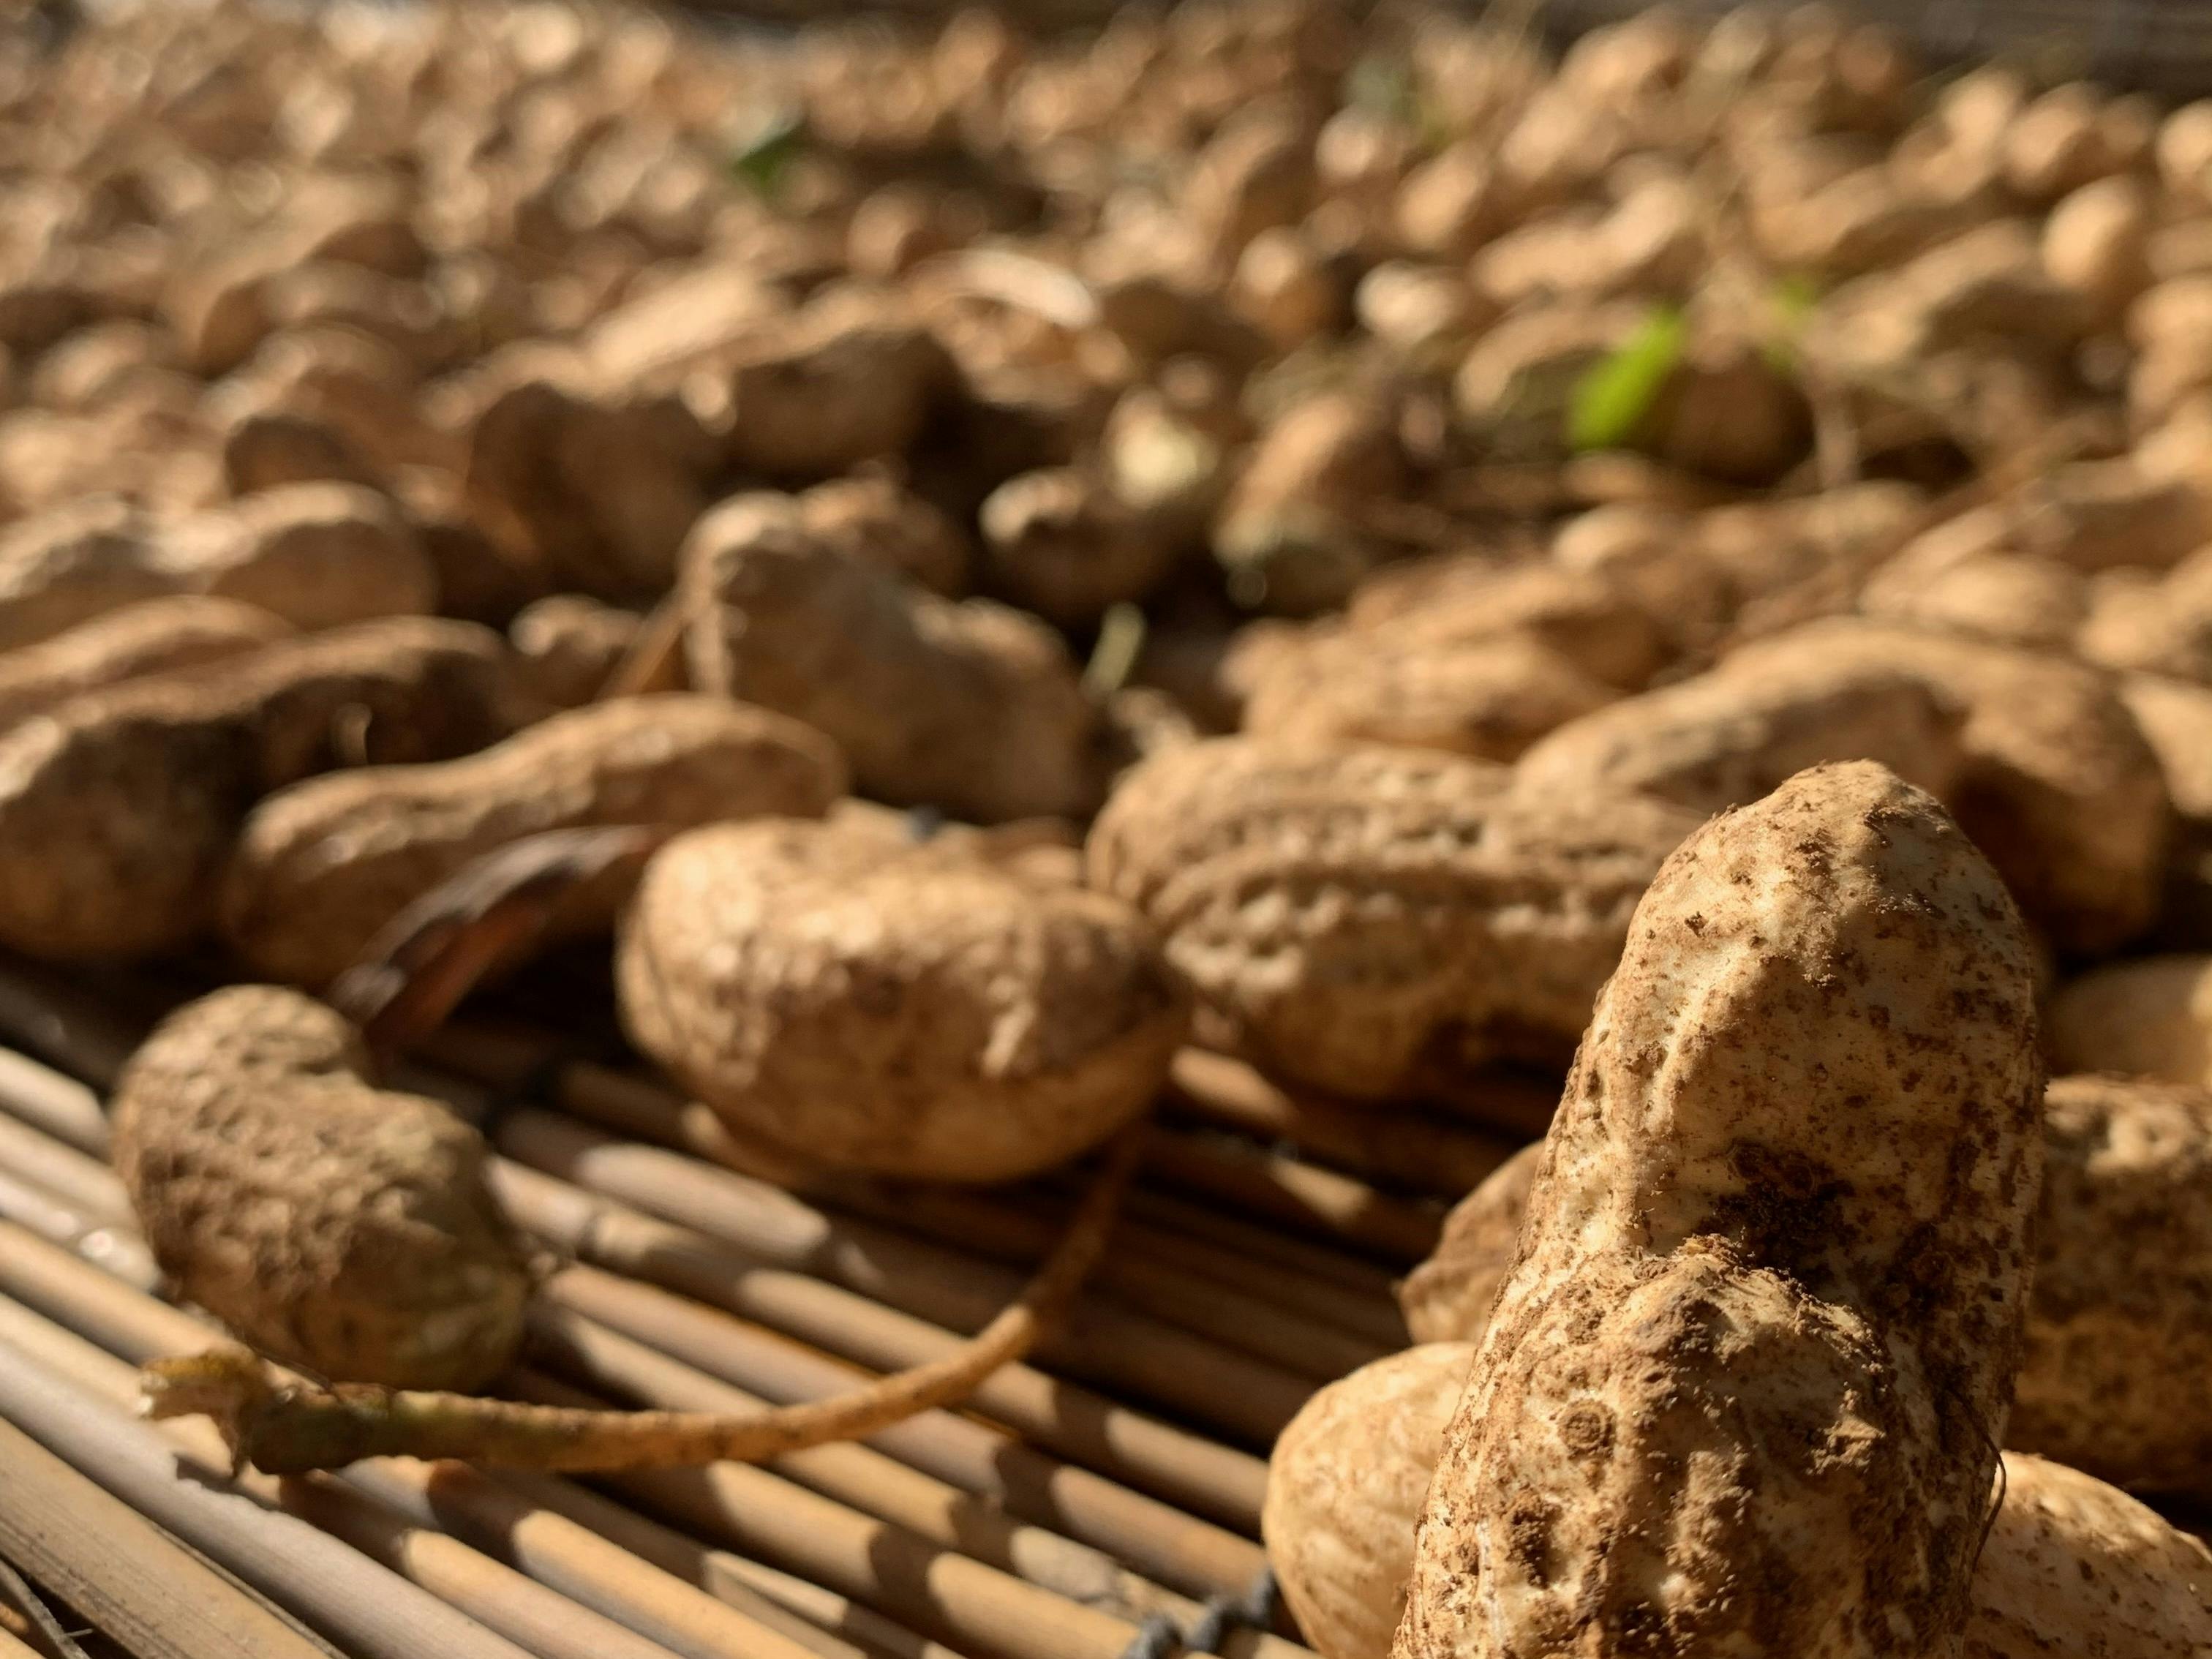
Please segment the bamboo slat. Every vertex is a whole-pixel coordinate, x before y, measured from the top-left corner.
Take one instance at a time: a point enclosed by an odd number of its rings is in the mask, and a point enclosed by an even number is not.
[[[149,1517],[361,1659],[414,1659],[431,1652],[453,1659],[529,1659],[522,1650],[295,1516],[265,1507],[242,1492],[206,1483],[179,1469],[173,1444],[158,1432],[102,1407],[14,1345],[0,1345],[0,1415],[61,1461],[76,1468],[141,1516]],[[255,1630],[283,1631],[285,1644],[219,1648],[210,1651],[322,1656],[272,1615],[257,1607]],[[73,1588],[40,1568],[39,1577],[90,1617],[98,1618]],[[159,1618],[186,1628],[191,1608],[163,1608]],[[169,1589],[160,1567],[149,1563],[154,1589]],[[224,1622],[248,1618],[242,1610],[221,1615]],[[34,1508],[23,1513],[48,1519]]]
[[[1443,1209],[1392,1198],[1346,1175],[1285,1158],[1225,1136],[1189,1133],[1157,1126],[1146,1143],[1146,1169],[1167,1182],[1304,1231],[1322,1231],[1400,1267],[1420,1261],[1433,1249],[1441,1231]]]
[[[252,1597],[212,1571],[132,1508],[92,1481],[14,1424],[0,1420],[0,1554],[15,1562],[143,1659],[325,1659],[325,1655]],[[10,1348],[0,1352],[0,1369],[28,1378],[33,1361]]]
[[[702,1536],[863,1601],[981,1659],[1122,1659],[1138,1634],[1137,1626],[1053,1593],[750,1466],[720,1463],[702,1468],[629,1472],[609,1477],[607,1484]],[[560,1404],[590,1404],[600,1397],[535,1372],[526,1374],[524,1392],[532,1398]],[[1251,1653],[1231,1642],[1232,1654]]]
[[[925,1413],[874,1437],[870,1443],[963,1490],[987,1496],[1009,1510],[1107,1550],[1187,1593],[1201,1595],[1242,1590],[1264,1566],[1264,1553],[1249,1540],[1038,1453],[1003,1431],[963,1413]],[[853,1374],[843,1366],[721,1314],[590,1269],[578,1267],[561,1275],[546,1288],[547,1306],[572,1311],[714,1377],[738,1382],[774,1400],[822,1397],[850,1386]]]
[[[514,1160],[735,1245],[762,1261],[806,1272],[936,1323],[968,1333],[978,1328],[1018,1291],[1020,1274],[869,1223],[832,1215],[777,1187],[659,1148],[621,1141],[565,1117],[526,1108],[496,1124],[494,1142]],[[1252,1445],[1267,1446],[1311,1392],[1312,1382],[1225,1346],[1094,1298],[1085,1302],[1039,1357],[1054,1367],[1137,1390]]]
[[[425,1528],[325,1475],[281,1480],[249,1474],[233,1477],[245,1490],[320,1528],[543,1659],[672,1659],[669,1651],[505,1567],[449,1535]],[[137,1369],[14,1302],[0,1299],[0,1339],[14,1343],[72,1384],[123,1414],[132,1412],[137,1391]],[[163,1424],[159,1431],[193,1459],[202,1479],[220,1483],[228,1460],[211,1425],[202,1420],[177,1419]]]
[[[519,1164],[501,1162],[492,1170],[495,1189],[511,1215],[578,1259],[635,1280],[665,1286],[872,1370],[894,1370],[941,1358],[961,1340],[952,1332],[805,1273],[768,1266],[726,1243],[652,1217]],[[1255,1532],[1267,1474],[1262,1461],[1140,1413],[1024,1364],[1003,1367],[977,1389],[966,1404],[1072,1462],[1246,1530]]]
[[[901,1462],[866,1445],[831,1445],[781,1458],[763,1467],[803,1486],[1069,1598],[1135,1621],[1160,1612],[1186,1625],[1203,1615],[1200,1605],[1146,1581],[1105,1552],[1011,1516],[996,1503]],[[636,1403],[723,1413],[757,1410],[763,1399],[641,1342],[563,1309],[546,1308],[533,1321],[533,1359],[553,1365],[592,1390]]]

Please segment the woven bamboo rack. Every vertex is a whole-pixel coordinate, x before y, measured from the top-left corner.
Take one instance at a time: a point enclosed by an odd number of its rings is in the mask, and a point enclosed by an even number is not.
[[[1536,1124],[1543,1084],[1503,1077],[1484,1116],[1400,1115],[1378,1136],[1348,1137],[1340,1108],[1285,1093],[1234,1061],[1193,1050],[1179,1061],[1111,1257],[1054,1344],[994,1377],[961,1410],[929,1412],[862,1444],[826,1446],[758,1468],[726,1465],[580,1482],[389,1461],[296,1480],[232,1476],[204,1420],[147,1425],[131,1416],[138,1361],[204,1346],[215,1333],[167,1302],[105,1157],[103,1092],[146,1019],[170,998],[106,987],[97,999],[40,971],[0,966],[0,1432],[25,1455],[0,1460],[32,1512],[70,1521],[0,1546],[76,1627],[154,1634],[131,1651],[189,1658],[234,1652],[557,1659],[1112,1659],[1208,1650],[1243,1659],[1303,1659],[1309,1652],[1267,1595],[1257,1525],[1271,1438],[1316,1386],[1405,1342],[1390,1286],[1434,1239],[1446,1197],[1507,1156]],[[533,1314],[526,1363],[506,1384],[518,1398],[731,1411],[841,1392],[860,1376],[935,1358],[988,1319],[1044,1250],[1068,1190],[1064,1177],[989,1193],[847,1182],[795,1194],[711,1160],[712,1120],[644,1073],[567,1054],[549,1032],[463,1022],[433,1044],[415,1079],[482,1121],[498,1150],[498,1195],[554,1257]]]

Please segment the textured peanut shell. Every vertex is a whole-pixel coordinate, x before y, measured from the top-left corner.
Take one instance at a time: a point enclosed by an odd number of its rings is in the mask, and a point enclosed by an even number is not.
[[[2203,684],[2212,683],[2212,557],[2194,556],[2157,580],[2113,580],[2099,592],[2075,641],[2081,657],[2116,670],[2167,675]]]
[[[1284,1429],[1271,1451],[1261,1528],[1270,1565],[1304,1638],[1326,1659],[1383,1659],[1402,1612],[1416,1524],[1452,1413],[1477,1352],[1471,1342],[1435,1342],[1417,1346],[1369,1364],[1317,1391]]]
[[[556,708],[574,708],[595,699],[638,638],[643,620],[637,612],[577,594],[556,594],[524,606],[507,626],[507,636],[518,659],[518,670],[540,699]]]
[[[626,824],[677,827],[759,816],[816,817],[844,792],[843,763],[829,740],[794,720],[722,699],[675,694],[614,700],[554,716],[477,754],[437,763],[361,769],[305,781],[264,799],[246,820],[223,881],[220,925],[231,946],[255,975],[314,988],[328,983],[355,960],[392,916],[483,854],[522,837],[550,830]]]
[[[2063,948],[2087,953],[2106,952],[2143,930],[2157,909],[2171,835],[2171,813],[2159,763],[2106,674],[2037,651],[1839,617],[1778,635],[1731,654],[1729,672],[1768,672],[1819,656],[1837,672],[1886,667],[1913,675],[1965,713],[1959,739],[1966,763],[1946,803],[2002,875],[2022,908]]]
[[[21,519],[0,534],[0,649],[17,649],[52,637],[112,611],[179,592],[180,581],[155,567],[145,531],[135,509],[118,496],[89,496]]]
[[[1545,734],[1616,699],[1617,692],[1539,640],[1512,635],[1462,643],[1397,647],[1358,632],[1326,636],[1271,665],[1260,675],[1244,709],[1244,729],[1254,736],[1298,742],[1366,742],[1437,750],[1496,761],[1513,761]]]
[[[1457,1092],[1482,1065],[1501,1057],[1558,1060],[1570,1051],[1619,952],[1630,914],[1663,857],[1697,825],[1695,816],[1660,802],[1599,790],[1560,796],[1517,788],[1509,768],[1462,757],[1376,747],[1321,750],[1243,738],[1206,741],[1144,763],[1127,775],[1094,826],[1085,850],[1092,885],[1134,903],[1161,932],[1169,957],[1248,1059],[1279,1077],[1353,1098],[1383,1099]]]
[[[1872,759],[1940,796],[1954,788],[1964,762],[1957,738],[1960,713],[1915,676],[1882,665],[1827,665],[1814,655],[1718,670],[1613,703],[1563,726],[1532,747],[1522,759],[1521,774],[1529,785],[1562,793],[1593,788],[1643,793],[1708,813],[1757,799],[1804,768],[1826,761]]]
[[[2212,686],[2151,675],[2130,674],[2120,679],[2119,693],[2159,762],[2174,811],[2181,824],[2199,838],[2212,827]]]
[[[956,817],[986,823],[1035,816],[1088,816],[1103,783],[1097,717],[1063,641],[1033,617],[988,601],[947,601],[875,565],[838,551],[806,528],[793,497],[762,493],[726,501],[696,525],[684,550],[682,592],[692,616],[685,647],[694,685],[788,714],[830,734],[847,754],[859,789],[898,805],[933,805]]]
[[[166,1019],[132,1057],[115,1091],[112,1157],[157,1260],[185,1299],[201,1304],[259,1351],[335,1380],[430,1389],[477,1389],[504,1370],[516,1352],[531,1282],[521,1244],[488,1193],[483,1138],[434,1101],[375,1087],[357,1034],[340,1015],[299,994],[265,986],[233,986],[198,1000]]]
[[[185,589],[258,605],[304,629],[330,628],[380,617],[428,613],[436,611],[436,574],[428,556],[392,501],[375,489],[343,483],[311,482],[266,489],[175,527],[156,544],[157,555]]]
[[[2212,1089],[2212,956],[2188,954],[2143,957],[2097,967],[2060,987],[2046,1014],[2052,1067],[2057,1073],[2107,1073]]]
[[[2008,1443],[2045,1455],[2128,1489],[2212,1498],[2212,1095],[2197,1088],[2108,1077],[2077,1076],[2054,1079],[2045,1099],[2045,1177],[2037,1227],[2034,1287]]]
[[[1185,548],[1166,528],[1120,498],[1107,481],[1076,466],[1036,470],[1009,479],[986,498],[978,513],[986,568],[995,592],[1062,626],[1079,626],[1094,622],[1113,605],[1142,600],[1163,584],[1180,562]]]
[[[1804,772],[1761,802],[1711,821],[1667,861],[1637,912],[1619,968],[1598,1003],[1535,1178],[1517,1258],[1498,1300],[1423,1513],[1408,1606],[1394,1650],[1404,1659],[1670,1650],[1796,1656],[1956,1656],[2020,1342],[2041,1147],[2032,969],[2023,927],[1996,873],[1933,799],[1869,763]]]
[[[1583,672],[1620,689],[1643,687],[1672,655],[1662,623],[1625,587],[1604,574],[1544,561],[1506,567],[1479,556],[1425,561],[1380,571],[1353,595],[1346,617],[1353,629],[1367,633],[1372,648],[1387,651],[1524,634],[1559,652]]]
[[[1188,1001],[1140,917],[1116,901],[1049,879],[1030,879],[953,848],[896,848],[877,828],[774,820],[696,830],[672,841],[652,860],[623,929],[616,963],[622,1018],[633,1040],[740,1130],[832,1167],[928,1179],[998,1182],[1048,1168],[1097,1144],[1147,1107],[1187,1027]]]
[[[1285,1430],[1272,1453],[1262,1528],[1272,1567],[1307,1639],[1325,1659],[1384,1659],[1399,1616],[1422,1501],[1476,1350],[1471,1342],[1428,1342],[1367,1366],[1319,1391]],[[2212,1553],[2139,1503],[2089,1475],[2022,1452],[2003,1455],[1999,1508],[1973,1574],[1963,1659],[2197,1659],[2212,1637]]]
[[[1419,1343],[1479,1341],[1513,1260],[1543,1146],[1537,1141],[1515,1153],[1452,1208],[1435,1249],[1398,1286],[1397,1298],[1409,1332]]]
[[[152,674],[204,665],[245,655],[291,633],[290,626],[268,611],[234,601],[190,594],[145,600],[108,613],[40,642],[0,655],[0,728],[76,695]]]
[[[0,734],[0,942],[37,956],[72,960],[140,957],[185,945],[211,921],[221,872],[246,814],[258,799],[312,774],[362,760],[378,764],[451,757],[498,740],[529,718],[499,637],[476,625],[428,618],[397,618],[275,643],[232,663],[145,678],[72,698]]]

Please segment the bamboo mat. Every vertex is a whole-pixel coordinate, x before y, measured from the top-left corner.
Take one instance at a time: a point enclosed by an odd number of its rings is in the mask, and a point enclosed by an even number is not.
[[[961,1410],[927,1413],[861,1444],[821,1447],[758,1468],[726,1464],[584,1482],[388,1461],[302,1480],[232,1479],[204,1419],[152,1425],[130,1415],[138,1361],[204,1344],[208,1328],[166,1302],[105,1153],[100,1096],[140,1025],[45,978],[0,968],[0,1552],[77,1620],[145,1656],[346,1654],[376,1659],[1145,1659],[1201,1650],[1247,1659],[1310,1659],[1270,1595],[1257,1534],[1267,1445],[1316,1387],[1405,1343],[1390,1285],[1432,1243],[1446,1204],[1511,1152],[1549,1109],[1542,1084],[1507,1079],[1462,1115],[1389,1116],[1386,1133],[1351,1133],[1343,1109],[1286,1096],[1235,1061],[1193,1051],[1180,1060],[1110,1255],[1063,1333],[1030,1364],[1000,1371]],[[434,1090],[483,1122],[498,1152],[499,1197],[549,1252],[525,1363],[504,1391],[550,1402],[612,1401],[722,1411],[817,1396],[940,1354],[991,1316],[1042,1252],[1074,1189],[1066,1175],[1001,1191],[854,1185],[799,1196],[696,1155],[712,1120],[645,1074],[601,1059],[573,1059],[542,1031],[459,1025],[434,1043],[410,1086]],[[9,1512],[75,1517],[65,1528],[8,1528]]]

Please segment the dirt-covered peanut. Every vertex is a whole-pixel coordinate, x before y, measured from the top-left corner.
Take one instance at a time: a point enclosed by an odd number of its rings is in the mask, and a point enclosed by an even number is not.
[[[535,712],[516,684],[500,638],[477,625],[430,618],[395,618],[273,643],[232,662],[143,678],[71,698],[0,733],[0,941],[35,956],[75,960],[147,957],[187,945],[212,918],[216,882],[244,817],[257,799],[310,775],[346,764],[415,762],[463,755],[507,735]]]
[[[2130,1489],[2212,1498],[2212,1401],[2203,1383],[2212,1367],[2212,1096],[2201,1088],[2100,1075],[2055,1079],[2045,1099],[2045,1178],[2037,1229],[2033,1295],[2008,1443],[2040,1453]]]
[[[1474,1364],[1474,1343],[1425,1342],[1367,1365],[1317,1391],[1280,1433],[1271,1453],[1261,1527],[1271,1567],[1303,1636],[1326,1659],[1384,1659],[1401,1616],[1413,1558],[1415,1527],[1456,1401]]]
[[[1452,1208],[1434,1251],[1401,1282],[1396,1296],[1409,1331],[1418,1342],[1479,1341],[1488,1322],[1490,1310],[1512,1263],[1543,1147],[1540,1141],[1521,1149]]]
[[[830,735],[848,756],[858,789],[896,805],[933,805],[956,817],[988,823],[1028,817],[1087,815],[1103,787],[1098,718],[1064,641],[1035,618],[987,600],[950,601],[826,543],[807,528],[793,497],[766,492],[732,497],[702,519],[686,543],[682,592],[692,614],[685,648],[693,684],[787,714]]]
[[[302,781],[264,800],[245,821],[222,886],[220,925],[230,946],[256,975],[312,987],[325,986],[356,958],[394,915],[487,851],[544,830],[626,825],[678,827],[760,816],[811,817],[823,812],[845,789],[843,762],[827,738],[789,718],[717,697],[670,694],[617,699],[554,716],[473,756],[434,763],[358,769]]]
[[[293,631],[282,619],[256,606],[193,594],[145,600],[106,614],[41,641],[0,655],[0,728],[72,696],[149,675],[209,665],[248,653]]]
[[[2050,1002],[2046,1019],[2053,1070],[2063,1073],[2108,1073],[2212,1089],[2212,956],[2179,952],[2120,961],[2094,968],[2061,986]]]
[[[1755,805],[1713,819],[1667,860],[1637,911],[1619,967],[1600,999],[1535,1177],[1517,1257],[1498,1299],[1423,1513],[1399,1656],[1627,1653],[1657,1630],[1684,1650],[1866,1656],[1957,1652],[2021,1340],[2041,1149],[2033,965],[2022,923],[1997,875],[1936,802],[1874,763],[1817,767]]]
[[[533,693],[554,708],[573,708],[594,700],[637,641],[645,619],[636,611],[579,594],[555,594],[525,605],[507,625],[507,636],[517,659],[518,671]]]
[[[968,590],[972,556],[965,534],[942,509],[884,476],[856,475],[815,485],[798,495],[799,512],[807,529],[849,555],[902,574],[933,592],[957,599]]]
[[[1143,600],[1171,575],[1185,548],[1166,528],[1121,498],[1106,480],[1080,467],[1036,470],[1008,479],[986,499],[978,513],[986,569],[994,591],[1058,623],[1074,627],[1093,623],[1112,605]]]
[[[1468,643],[1518,633],[1534,639],[1564,654],[1583,672],[1622,690],[1641,689],[1672,655],[1660,620],[1627,590],[1602,574],[1546,562],[1508,565],[1482,557],[1447,557],[1394,566],[1375,574],[1353,594],[1346,615],[1352,628],[1366,635],[1370,648],[1383,653],[1425,646]]]
[[[1409,471],[1390,407],[1376,398],[1351,392],[1333,392],[1312,398],[1285,412],[1258,439],[1215,521],[1212,538],[1214,555],[1228,574],[1232,595],[1249,605],[1285,615],[1307,616],[1337,606],[1385,555],[1366,523],[1374,504],[1404,494]]]
[[[133,506],[118,496],[88,496],[19,519],[0,533],[0,649],[12,649],[41,641],[118,608],[177,592],[181,584],[159,566],[146,520]]]
[[[259,1351],[333,1380],[435,1389],[478,1389],[507,1367],[517,1351],[531,1279],[521,1241],[495,1207],[483,1180],[488,1152],[481,1136],[435,1101],[377,1087],[358,1034],[338,1013],[294,991],[241,984],[209,994],[165,1019],[131,1059],[114,1094],[112,1158],[156,1258],[185,1299],[200,1304]]]
[[[1818,656],[1838,673],[1884,668],[1912,675],[1965,714],[1958,739],[1965,761],[1948,800],[1964,828],[2002,874],[2021,907],[2063,949],[2084,952],[2107,951],[2144,930],[2158,905],[2171,839],[2172,815],[2157,758],[2106,673],[2044,653],[1854,618],[1835,618],[1760,640],[1727,659],[1728,672],[1784,672]]]
[[[652,860],[621,933],[617,977],[623,1018],[634,1042],[740,1131],[830,1167],[928,1179],[994,1182],[1048,1169],[1097,1145],[1147,1108],[1187,1028],[1188,1000],[1141,916],[1113,898],[988,862],[958,845],[898,847],[875,828],[780,820],[696,829],[672,841]]]
[[[267,489],[203,517],[179,525],[163,542],[166,556],[193,590],[258,605],[303,629],[327,628],[383,617],[425,613],[436,610],[436,574],[425,550],[391,500],[376,490],[345,483],[311,482]]]
[[[1861,593],[1860,607],[1864,614],[1913,627],[1960,633],[2044,650],[2066,651],[2090,608],[2089,584],[2079,571],[2060,562],[2033,556],[1993,553],[1965,556],[1932,571],[1901,559],[1875,574]]]
[[[953,364],[933,335],[910,322],[831,300],[817,301],[792,320],[766,328],[729,371],[730,426],[726,441],[730,459],[743,469],[778,477],[822,478],[842,473],[866,460],[897,455],[915,442],[954,380]]]
[[[2160,580],[2125,579],[2136,573],[2109,578],[2098,589],[2075,642],[2085,659],[2118,671],[2160,674],[2212,684],[2212,549],[2186,559]]]
[[[1354,1098],[1386,1099],[1457,1093],[1484,1064],[1500,1058],[1560,1060],[1571,1050],[1620,947],[1631,912],[1666,854],[1697,825],[1697,815],[1650,799],[1599,789],[1554,794],[1516,787],[1511,768],[1462,757],[1366,746],[1322,750],[1249,738],[1200,742],[1143,763],[1124,777],[1094,826],[1086,849],[1092,885],[1131,902],[1160,930],[1169,957],[1241,1053],[1275,1075]]]
[[[1285,1429],[1272,1453],[1262,1526],[1271,1565],[1309,1642],[1327,1659],[1385,1659],[1401,1611],[1419,1510],[1476,1351],[1473,1343],[1436,1340],[1376,1362],[1320,1390]],[[1975,1567],[1961,1659],[2041,1659],[2059,1653],[2116,1659],[2194,1659],[2212,1633],[2212,1553],[2137,1501],[2090,1475],[2021,1451],[2005,1452],[1992,1501],[1999,1505]]]
[[[2212,1643],[2212,1556],[2203,1543],[2117,1487],[2064,1464],[2016,1451],[2003,1455],[1997,1511],[1975,1572],[1961,1659],[2041,1659],[2059,1653],[2126,1659],[2192,1659]]]
[[[1521,771],[1531,785],[1562,793],[1588,787],[1643,793],[1708,812],[1756,800],[1806,767],[1825,761],[1873,759],[1940,797],[1951,792],[1964,764],[1958,738],[1960,714],[1914,675],[1879,665],[1830,665],[1816,655],[1779,657],[1744,667],[1728,663],[1704,675],[1613,703],[1564,726],[1528,750]]]
[[[1302,742],[1364,742],[1440,750],[1491,760],[1511,762],[1547,733],[1615,700],[1620,693],[1541,641],[1512,634],[1462,642],[1404,643],[1355,632],[1329,634],[1281,657],[1258,677],[1244,709],[1243,730],[1257,737]]]

